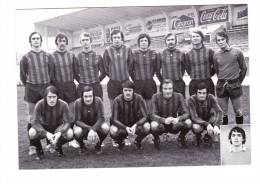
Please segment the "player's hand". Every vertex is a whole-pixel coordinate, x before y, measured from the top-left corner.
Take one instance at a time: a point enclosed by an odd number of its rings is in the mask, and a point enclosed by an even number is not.
[[[61,136],[61,132],[56,132],[54,135],[54,137],[52,141],[52,144],[55,145],[56,145],[56,144],[60,138]]]
[[[129,135],[133,135],[131,127],[126,127],[126,130]]]
[[[172,123],[174,125],[178,123],[179,122],[179,118],[173,118]]]
[[[208,124],[207,129],[208,134],[211,135],[213,134],[213,126],[210,124]]]
[[[90,130],[88,134],[87,140],[88,139],[91,143],[95,144],[98,143],[99,139],[99,137],[96,131],[92,130]]]
[[[52,141],[54,137],[54,135],[52,133],[48,132],[47,131],[46,136],[49,141]]]
[[[213,132],[215,135],[219,135],[220,134],[220,130],[218,126],[214,126]]]
[[[169,125],[170,124],[172,123],[174,118],[173,117],[169,117],[165,119],[165,124]]]
[[[132,134],[135,134],[136,130],[136,126],[138,125],[134,124],[131,128],[132,130]]]

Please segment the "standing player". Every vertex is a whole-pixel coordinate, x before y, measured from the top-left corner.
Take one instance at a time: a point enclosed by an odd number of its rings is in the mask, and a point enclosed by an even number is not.
[[[218,81],[216,86],[216,90],[219,103],[224,113],[223,122],[224,125],[228,124],[228,103],[230,98],[234,110],[236,115],[236,124],[243,124],[243,114],[241,108],[241,102],[240,102],[242,94],[242,89],[241,84],[245,77],[247,69],[243,54],[240,50],[230,47],[229,43],[229,38],[226,32],[222,31],[216,34],[216,42],[220,49],[214,56],[214,66],[218,77]]]
[[[157,87],[155,82],[153,79],[153,77],[156,71],[157,63],[157,55],[155,51],[154,50],[150,50],[149,47],[151,43],[151,39],[149,35],[147,34],[140,34],[137,41],[139,48],[138,50],[134,51],[133,56],[134,54],[133,73],[133,78],[135,85],[135,92],[139,94],[145,99],[147,106],[148,111],[150,114],[151,110],[151,99],[153,94],[157,92]]]
[[[54,67],[50,55],[44,51],[43,51],[41,47],[42,43],[42,36],[37,32],[32,32],[29,37],[29,42],[31,46],[31,50],[27,54],[23,56],[20,62],[20,78],[21,82],[25,85],[25,94],[24,99],[27,103],[29,111],[28,123],[27,128],[27,132],[31,127],[31,119],[34,108],[37,101],[43,98],[43,94],[45,89],[51,82],[53,78],[53,69]],[[32,155],[36,153],[35,149],[30,140],[29,155]]]
[[[102,87],[100,83],[104,78],[105,76],[105,72],[103,66],[103,62],[102,57],[94,52],[91,48],[92,39],[90,34],[85,32],[83,32],[80,36],[80,43],[82,47],[82,51],[77,55],[77,71],[79,78],[79,84],[77,90],[78,97],[81,97],[82,92],[85,86],[92,86],[94,93],[94,95],[99,97],[103,100],[103,92]]]
[[[68,41],[68,37],[65,35],[61,33],[60,33],[56,36],[55,41],[55,43],[57,47],[57,49],[52,55],[52,57],[54,65],[54,84],[58,90],[59,96],[59,98],[63,100],[69,104],[69,108],[71,113],[71,122],[73,118],[72,112],[74,112],[73,107],[74,109],[74,102],[76,99],[76,86],[73,79],[77,79],[76,70],[76,60],[75,55],[67,50]],[[76,148],[78,145],[75,140],[68,144]]]
[[[93,88],[90,86],[85,86],[82,92],[82,94],[80,98],[76,100],[75,105],[75,124],[73,128],[75,136],[80,145],[81,151],[82,152],[84,152],[86,148],[85,149],[85,145],[82,139],[86,139],[92,143],[96,144],[95,149],[96,153],[99,154],[101,153],[101,145],[103,141],[106,137],[109,131],[109,124],[105,123],[104,110],[103,104],[101,98],[97,97],[94,96]]]
[[[189,109],[192,122],[192,130],[196,136],[197,140],[197,146],[200,146],[201,140],[201,135],[204,130],[208,131],[207,132],[203,138],[204,142],[209,144],[210,146],[212,142],[212,139],[217,138],[220,132],[219,127],[221,123],[222,119],[222,111],[215,98],[212,94],[208,94],[208,92],[206,84],[202,82],[203,83],[199,83],[197,87],[196,94],[191,96],[188,100],[188,107]]]
[[[103,57],[104,63],[104,67],[106,74],[109,78],[109,81],[107,85],[108,96],[110,101],[110,105],[112,109],[113,104],[113,100],[120,94],[122,93],[122,83],[128,80],[129,80],[130,74],[132,75],[133,61],[133,55],[131,49],[123,44],[124,40],[124,36],[122,31],[117,30],[113,30],[111,34],[112,46],[108,47],[110,48],[105,49]]]
[[[125,81],[122,85],[123,90],[121,94],[115,98],[113,106],[112,121],[112,125],[110,129],[110,135],[115,141],[118,145],[118,150],[122,150],[125,145],[125,140],[128,136],[132,136],[137,135],[135,139],[134,143],[137,149],[141,149],[141,142],[150,132],[150,125],[147,121],[147,111],[145,102],[142,97],[138,94],[134,93],[134,83],[130,81]]]
[[[32,127],[29,130],[29,137],[32,143],[36,148],[37,155],[36,159],[42,159],[43,153],[42,146],[40,140],[46,137],[51,143],[51,144],[55,146],[57,152],[58,152],[59,156],[63,156],[62,145],[69,141],[73,139],[73,131],[70,127],[69,107],[67,103],[59,99],[58,98],[58,91],[56,87],[52,86],[48,86],[44,93],[44,98],[37,102],[34,111],[32,123]]]
[[[183,81],[183,77],[185,70],[185,54],[178,49],[176,49],[177,40],[176,35],[172,34],[174,33],[170,33],[166,35],[165,40],[165,41],[167,48],[162,51],[159,56],[159,66],[162,70],[162,77],[158,77],[161,83],[163,79],[171,79],[173,82],[174,86],[174,91],[182,94],[185,99],[185,82]]]
[[[186,58],[185,60],[187,73],[190,75],[191,80],[189,84],[189,92],[190,96],[194,94],[196,94],[196,86],[201,82],[205,82],[209,91],[207,91],[211,94],[215,95],[215,89],[214,84],[211,78],[215,73],[214,71],[213,62],[214,51],[210,48],[206,48],[203,43],[204,39],[204,36],[202,32],[198,30],[191,32],[191,39],[193,48],[186,54]]]
[[[152,100],[152,113],[151,132],[154,137],[154,144],[155,148],[159,149],[160,138],[158,137],[162,134],[167,132],[175,134],[180,133],[178,137],[178,144],[183,147],[187,146],[186,145],[186,140],[185,136],[191,128],[191,121],[189,118],[189,113],[183,96],[179,93],[174,92],[173,87],[173,82],[169,79],[164,79],[162,83],[162,92],[153,95]]]

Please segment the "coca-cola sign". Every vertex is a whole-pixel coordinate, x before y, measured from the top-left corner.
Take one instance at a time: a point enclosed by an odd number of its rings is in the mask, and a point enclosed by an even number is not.
[[[229,17],[228,6],[222,6],[224,7],[220,7],[199,11],[199,23],[200,25],[209,24],[220,22],[224,22],[228,21]]]

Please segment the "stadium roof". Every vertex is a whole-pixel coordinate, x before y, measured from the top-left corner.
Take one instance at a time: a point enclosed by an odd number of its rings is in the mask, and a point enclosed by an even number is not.
[[[39,25],[53,27],[70,31],[75,31],[87,28],[98,27],[96,26],[111,24],[121,21],[125,21],[134,19],[142,17],[143,18],[162,13],[169,13],[180,10],[191,8],[193,6],[187,5],[178,6],[173,6],[137,6],[115,7],[107,7],[87,8],[79,11],[56,17],[35,23],[35,25]]]

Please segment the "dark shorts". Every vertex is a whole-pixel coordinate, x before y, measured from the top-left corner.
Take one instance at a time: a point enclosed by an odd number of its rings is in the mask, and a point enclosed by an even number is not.
[[[56,83],[55,86],[56,86],[58,90],[59,98],[63,100],[68,103],[74,102],[76,99],[77,98],[76,87],[75,83],[72,80],[71,82],[61,83]]]
[[[102,100],[103,98],[103,90],[101,85],[100,82],[96,82],[98,83],[89,84],[85,84],[81,83],[80,82],[77,88],[77,94],[78,98],[80,98],[83,90],[85,86],[91,86],[93,88],[94,96],[97,96],[101,98]]]
[[[197,85],[202,82],[203,82],[207,85],[208,91],[210,94],[215,95],[215,87],[213,82],[211,78],[209,79],[192,79],[189,84],[189,93],[191,97],[192,95],[196,94]]]
[[[157,91],[157,87],[155,81],[152,79],[148,79],[150,80],[142,80],[134,81],[135,85],[135,92],[139,94],[145,99],[151,99],[153,94],[155,94]]]
[[[113,99],[114,100],[118,95],[122,94],[122,83],[126,81],[117,81],[109,80],[107,84],[107,90],[109,99]]]
[[[182,94],[185,99],[185,91],[186,85],[184,81],[182,80],[173,80],[173,87],[175,92],[180,93]],[[160,91],[162,91],[162,85],[160,85]]]
[[[222,98],[226,97],[235,98],[239,97],[243,94],[242,91],[241,83],[238,78],[233,80],[228,81],[222,80],[218,80],[216,87],[216,91],[217,97]]]
[[[48,84],[33,84],[27,83],[25,86],[25,91],[24,100],[30,103],[37,103],[40,99],[44,98],[44,93],[45,89],[50,85]]]

